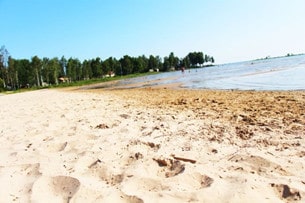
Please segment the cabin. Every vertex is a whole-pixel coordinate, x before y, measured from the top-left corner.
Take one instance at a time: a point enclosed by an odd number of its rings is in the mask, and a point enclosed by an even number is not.
[[[67,77],[61,77],[57,79],[59,80],[58,81],[61,83],[70,83],[70,79]]]
[[[105,77],[114,77],[115,75],[116,74],[112,71],[109,71],[108,74],[105,75]]]

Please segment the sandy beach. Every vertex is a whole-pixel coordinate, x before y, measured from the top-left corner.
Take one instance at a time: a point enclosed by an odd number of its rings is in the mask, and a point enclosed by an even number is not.
[[[190,90],[158,88],[144,88],[120,90],[92,90],[58,89],[43,90],[0,96],[0,103],[0,202],[158,202],[305,202],[305,91],[240,91]]]

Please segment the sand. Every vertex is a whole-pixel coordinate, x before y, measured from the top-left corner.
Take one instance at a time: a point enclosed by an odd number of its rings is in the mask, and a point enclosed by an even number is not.
[[[305,202],[305,92],[209,91],[157,89],[146,88],[125,90],[42,90],[1,96],[0,101],[0,202]]]

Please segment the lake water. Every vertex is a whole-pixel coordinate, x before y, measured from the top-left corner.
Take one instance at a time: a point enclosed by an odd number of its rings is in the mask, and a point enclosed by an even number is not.
[[[219,65],[209,67],[187,70],[183,74],[181,71],[169,72],[137,78],[123,80],[118,83],[118,85],[125,85],[130,88],[172,84],[180,84],[180,87],[194,89],[228,89],[251,90],[305,90],[305,55],[294,56],[250,61]]]

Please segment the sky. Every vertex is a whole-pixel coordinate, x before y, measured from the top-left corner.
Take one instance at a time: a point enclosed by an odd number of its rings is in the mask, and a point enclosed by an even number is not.
[[[0,0],[0,46],[4,45],[12,57],[18,59],[24,58],[29,59],[34,56],[43,57],[71,57],[83,60],[99,57],[103,60],[112,57],[120,58],[126,55],[132,56],[151,55],[165,57],[172,52],[180,58],[185,57],[189,52],[200,51],[214,57],[217,64],[249,60],[271,56],[281,56],[290,53],[298,54],[305,53],[305,0]]]

